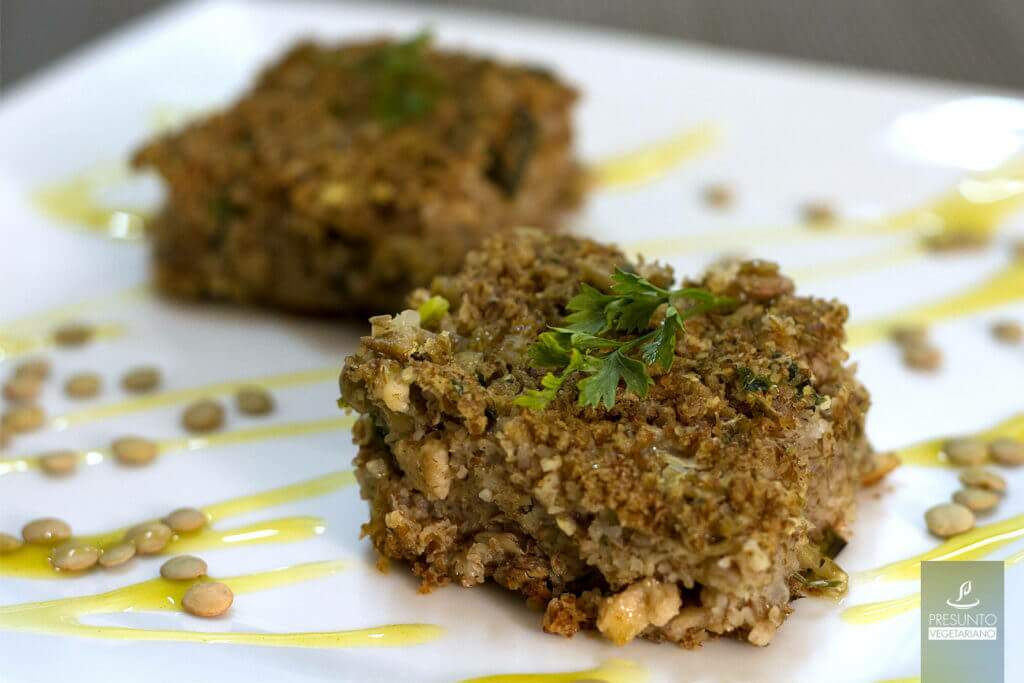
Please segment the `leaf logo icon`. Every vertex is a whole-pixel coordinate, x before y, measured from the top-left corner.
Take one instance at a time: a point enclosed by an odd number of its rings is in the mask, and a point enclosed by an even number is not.
[[[946,604],[952,607],[960,610],[973,608],[979,605],[980,601],[976,599],[974,601],[967,603],[964,602],[965,598],[970,595],[973,589],[972,581],[968,580],[959,585],[959,596],[956,601],[947,599]]]
[[[972,591],[972,582],[969,580],[962,583],[959,588],[959,595],[957,601],[959,602],[963,602],[964,598],[969,595]]]

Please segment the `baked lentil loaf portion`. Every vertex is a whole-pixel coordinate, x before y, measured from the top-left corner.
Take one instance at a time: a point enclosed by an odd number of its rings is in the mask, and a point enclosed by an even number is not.
[[[435,294],[451,301],[450,313],[424,326],[416,310],[371,318],[372,332],[346,361],[340,378],[343,399],[360,415],[355,428],[357,478],[371,514],[362,531],[384,557],[410,562],[425,591],[453,582],[469,587],[491,579],[545,609],[544,630],[570,636],[581,628],[596,628],[618,644],[639,636],[695,647],[708,637],[728,634],[767,645],[802,591],[793,574],[803,569],[802,555],[830,532],[847,535],[861,475],[870,467],[871,451],[863,430],[869,400],[842,348],[847,308],[838,302],[798,296],[774,264],[754,261],[720,267],[693,284],[738,300],[735,310],[689,318],[669,370],[649,369],[655,383],[643,399],[620,386],[613,409],[580,407],[568,382],[547,409],[535,412],[512,403],[522,391],[538,387],[542,372],[529,366],[526,349],[547,326],[560,324],[581,281],[607,291],[614,267],[633,270],[662,288],[672,284],[670,268],[628,260],[617,249],[574,237],[521,230],[497,236],[468,256],[462,271],[410,296],[413,307]]]
[[[164,179],[169,195],[162,211],[149,226],[157,287],[174,295],[262,304],[309,314],[368,314],[398,311],[411,289],[429,284],[434,275],[455,272],[467,251],[492,233],[522,224],[554,229],[581,198],[582,172],[573,155],[571,112],[577,93],[546,71],[434,48],[422,37],[400,43],[380,40],[331,47],[302,42],[262,73],[253,87],[230,107],[143,146],[133,157],[135,167],[155,169]]]

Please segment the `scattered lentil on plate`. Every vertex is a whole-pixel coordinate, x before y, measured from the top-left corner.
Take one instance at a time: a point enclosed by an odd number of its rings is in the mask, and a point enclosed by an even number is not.
[[[2,422],[4,429],[11,433],[22,433],[34,431],[40,429],[45,421],[45,412],[41,407],[35,404],[23,404],[10,407],[3,415]]]
[[[922,325],[912,324],[903,324],[895,326],[890,330],[889,335],[892,341],[901,346],[924,344],[928,344],[928,329]]]
[[[74,572],[87,570],[97,563],[101,555],[100,549],[87,544],[72,543],[62,544],[54,549],[50,557],[50,563],[54,569]]]
[[[93,398],[99,394],[102,384],[102,379],[98,374],[90,372],[83,372],[72,375],[65,383],[64,388],[66,396],[75,399],[82,399]]]
[[[1024,442],[1008,437],[1001,437],[992,441],[989,445],[989,454],[994,461],[1005,466],[1015,466],[1024,465]]]
[[[80,346],[90,342],[94,334],[94,329],[91,325],[76,322],[62,325],[55,330],[53,334],[53,340],[58,346],[69,347]]]
[[[27,360],[17,366],[14,372],[14,378],[26,378],[35,379],[41,382],[45,380],[49,377],[51,370],[50,364],[47,360],[39,358]]]
[[[216,617],[226,612],[231,606],[233,602],[233,594],[230,588],[224,583],[210,581],[196,583],[187,590],[182,599],[182,605],[186,612],[193,615],[203,617]]]
[[[975,523],[975,516],[969,508],[957,503],[943,503],[933,507],[926,511],[925,518],[928,529],[933,534],[942,538],[950,537],[967,531],[973,528]]]
[[[69,539],[71,535],[71,527],[65,522],[57,518],[41,518],[29,522],[22,528],[22,537],[26,543],[37,545],[53,545]]]
[[[904,364],[910,369],[931,372],[939,369],[942,364],[942,355],[941,350],[929,344],[911,344],[903,346],[902,353],[902,359]]]
[[[987,449],[984,443],[979,440],[971,438],[958,438],[947,441],[944,445],[943,450],[951,463],[958,466],[973,466],[981,464],[986,459]]]
[[[131,369],[125,373],[121,380],[121,385],[124,390],[133,393],[146,393],[155,390],[160,384],[162,380],[162,375],[158,368],[151,366],[142,366]]]
[[[834,207],[829,203],[822,201],[813,201],[807,203],[802,207],[801,212],[804,223],[812,227],[825,227],[835,223],[837,216]]]
[[[710,206],[717,209],[724,209],[729,207],[734,203],[735,195],[732,186],[726,183],[714,183],[705,187],[703,191],[703,198],[705,203]]]
[[[1000,500],[1000,495],[993,491],[980,488],[969,487],[956,491],[953,496],[953,501],[967,508],[976,513],[981,512],[986,512],[995,508],[998,504]]]
[[[79,457],[77,452],[70,450],[59,450],[42,454],[39,458],[40,469],[46,474],[53,476],[66,476],[74,473],[77,468]]]
[[[962,471],[958,477],[960,482],[965,486],[999,492],[1005,491],[1007,485],[1005,479],[998,474],[988,469],[981,467],[970,467]]]
[[[0,554],[5,554],[13,552],[19,549],[23,546],[23,541],[13,535],[2,532],[0,532]]]
[[[163,521],[173,531],[178,533],[195,531],[204,527],[208,521],[206,515],[201,510],[186,507],[177,509],[171,512]]]
[[[189,555],[180,555],[168,559],[160,568],[160,573],[163,578],[171,580],[192,580],[206,575],[208,567],[206,562],[200,558]]]
[[[991,328],[991,332],[996,340],[1006,344],[1015,345],[1020,344],[1024,339],[1024,326],[1015,321],[1005,320],[993,322]]]
[[[120,463],[125,465],[140,466],[150,464],[159,455],[159,448],[156,443],[145,438],[134,436],[127,436],[116,439],[111,446],[111,451],[115,459]]]
[[[130,541],[123,541],[105,549],[99,558],[98,563],[105,568],[113,568],[124,564],[133,558],[136,553],[136,548],[134,543]]]
[[[182,423],[187,430],[194,432],[210,432],[218,429],[223,425],[225,413],[224,409],[220,402],[212,399],[202,399],[188,406],[183,414]]]
[[[137,555],[147,555],[156,554],[162,551],[170,541],[173,535],[172,530],[162,522],[148,522],[131,528],[126,532],[125,540],[133,542]]]
[[[244,387],[237,392],[236,397],[237,406],[239,411],[244,414],[254,416],[260,416],[268,414],[274,409],[274,401],[272,396],[266,389],[256,386]]]
[[[39,396],[42,386],[42,380],[29,376],[20,377],[14,376],[5,383],[3,389],[4,398],[8,401],[13,402],[24,402],[35,401]]]

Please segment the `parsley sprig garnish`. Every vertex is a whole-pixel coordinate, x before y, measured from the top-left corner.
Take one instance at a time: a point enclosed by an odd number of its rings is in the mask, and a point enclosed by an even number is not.
[[[430,31],[422,31],[406,40],[386,45],[372,54],[367,63],[373,82],[372,104],[377,117],[387,126],[398,126],[427,114],[433,107],[441,89],[441,85],[436,73],[427,60],[427,54],[433,39]]]
[[[654,383],[647,371],[648,366],[657,366],[664,370],[670,369],[674,359],[676,336],[684,334],[684,320],[709,312],[734,307],[735,300],[718,296],[705,289],[691,287],[669,290],[656,286],[639,275],[617,269],[612,276],[611,294],[606,294],[585,283],[581,283],[580,292],[568,302],[566,324],[541,334],[527,352],[533,367],[552,369],[541,380],[541,389],[528,390],[514,400],[516,405],[539,410],[547,406],[570,377],[584,375],[576,382],[579,406],[613,408],[620,381],[630,391],[643,398]],[[652,318],[661,305],[667,305],[663,319],[652,329]]]

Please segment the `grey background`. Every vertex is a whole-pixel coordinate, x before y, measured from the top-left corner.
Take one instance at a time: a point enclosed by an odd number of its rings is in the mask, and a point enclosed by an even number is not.
[[[733,48],[867,68],[1006,87],[1024,91],[1024,0],[437,0],[437,4],[484,8],[631,30]],[[68,51],[137,16],[178,0],[0,0],[0,88],[8,86]]]

